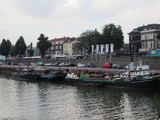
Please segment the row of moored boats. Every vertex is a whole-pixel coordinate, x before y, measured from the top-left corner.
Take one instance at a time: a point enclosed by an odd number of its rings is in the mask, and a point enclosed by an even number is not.
[[[77,70],[70,72],[72,71],[59,71],[61,70],[53,71],[53,70],[42,67],[37,68],[29,70],[26,69],[20,70],[19,71],[12,74],[12,78],[17,80],[34,81],[44,81],[61,82],[65,82],[71,84],[85,85],[94,86],[98,86],[111,87],[118,88],[137,89],[152,89],[160,87],[160,77],[159,73],[154,74],[150,73],[149,69],[149,65],[146,65],[142,66],[137,66],[136,70],[130,71],[130,70],[125,72],[119,73],[107,73],[95,72],[91,72],[88,70]]]

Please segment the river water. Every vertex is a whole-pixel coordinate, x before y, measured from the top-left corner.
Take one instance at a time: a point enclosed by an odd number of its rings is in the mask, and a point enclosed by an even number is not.
[[[86,86],[70,85],[64,84],[66,83],[59,84],[47,82],[34,82],[36,83],[30,82],[17,81],[10,79],[0,78],[0,120],[60,120],[115,120],[119,119],[134,120],[151,120],[155,119],[155,120],[160,118],[160,91],[156,90],[128,90],[118,89]]]

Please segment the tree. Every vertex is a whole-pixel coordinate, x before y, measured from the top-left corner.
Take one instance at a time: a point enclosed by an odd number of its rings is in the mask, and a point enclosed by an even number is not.
[[[27,49],[27,52],[31,58],[33,55],[35,50],[32,49],[32,44],[31,42],[30,47],[31,48]]]
[[[15,45],[15,51],[16,55],[20,53],[21,54],[25,54],[26,49],[27,47],[25,43],[24,39],[21,35],[20,37],[17,41]]]
[[[39,42],[37,43],[37,47],[40,51],[42,59],[43,57],[44,59],[44,56],[45,54],[49,47],[50,48],[51,47],[51,43],[52,42],[48,41],[48,37],[45,37],[44,34],[40,34],[39,39],[38,37]]]
[[[11,48],[11,43],[8,39],[7,41],[4,39],[3,38],[0,48],[1,54],[7,57],[9,54],[9,52]]]
[[[114,45],[114,49],[118,49],[123,47],[124,42],[123,38],[124,39],[123,33],[121,29],[121,26],[117,25],[116,27],[114,24],[107,24],[109,25],[104,25],[104,27],[102,29],[103,33],[102,31],[102,43],[100,44],[108,44],[113,43]]]
[[[15,56],[16,56],[15,47],[16,46],[12,45],[10,50],[9,53],[12,57]]]
[[[86,30],[86,32],[84,32],[81,34],[79,40],[80,38],[80,41],[76,43],[76,47],[80,50],[85,52],[89,54],[93,51],[92,50],[91,45],[96,45],[97,42],[100,37],[100,33],[95,29],[96,30]]]
[[[160,34],[159,32],[156,36],[157,39],[160,39]]]

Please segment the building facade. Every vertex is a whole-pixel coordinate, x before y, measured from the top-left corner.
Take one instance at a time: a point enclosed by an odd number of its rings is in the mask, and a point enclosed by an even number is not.
[[[129,36],[129,46],[132,53],[139,52],[147,52],[154,49],[160,49],[160,40],[157,40],[156,37],[157,33],[160,32],[160,24],[149,24],[145,26],[146,25],[144,25],[134,29],[129,33],[128,32]]]
[[[51,40],[52,45],[51,46],[48,50],[48,53],[50,56],[55,55],[62,55],[63,53],[63,43],[68,39],[70,38],[68,37],[64,37],[62,38],[56,38]]]
[[[63,44],[63,54],[66,55],[72,55],[72,49],[73,45],[72,47],[72,41],[73,41],[77,38],[74,37],[72,38],[70,38],[66,40]]]

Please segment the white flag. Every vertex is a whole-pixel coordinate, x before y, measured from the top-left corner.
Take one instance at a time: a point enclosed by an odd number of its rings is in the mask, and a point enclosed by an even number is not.
[[[94,45],[92,45],[92,52],[93,54],[94,46]]]
[[[110,44],[110,52],[112,53],[114,49],[114,44]]]
[[[106,44],[106,53],[110,52],[108,50],[109,47],[109,44]]]
[[[96,45],[97,50],[97,54],[99,51],[99,45]]]
[[[103,51],[104,45],[102,43],[101,46],[101,54]]]

